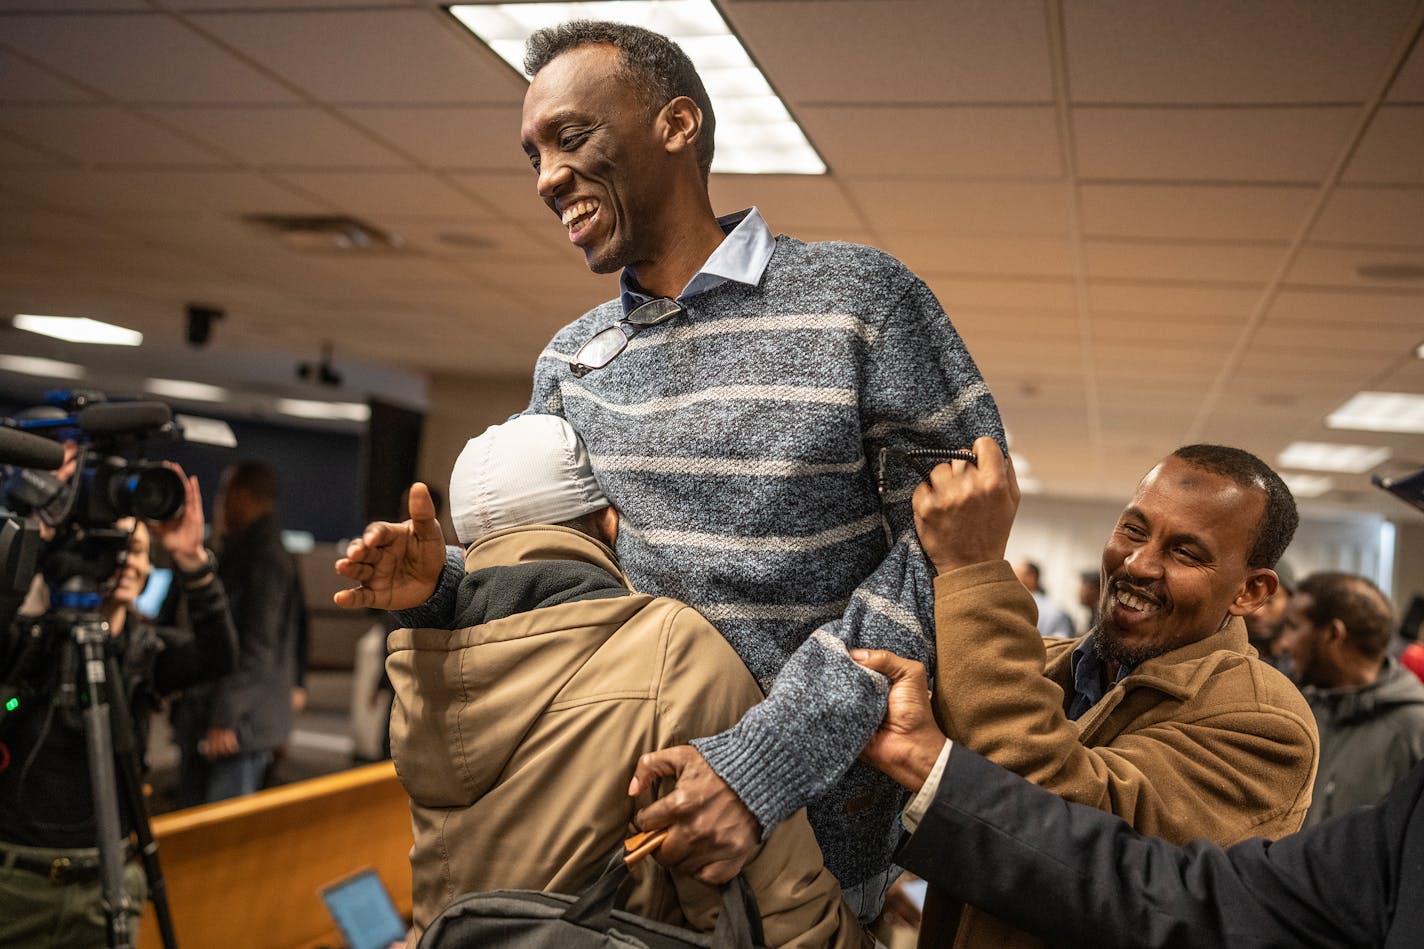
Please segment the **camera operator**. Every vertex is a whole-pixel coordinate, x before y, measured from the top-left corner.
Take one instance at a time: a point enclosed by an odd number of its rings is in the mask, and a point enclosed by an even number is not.
[[[99,947],[107,943],[93,797],[80,707],[65,707],[59,698],[67,689],[59,666],[65,638],[51,635],[36,670],[37,697],[6,719],[0,746],[0,947]],[[203,547],[204,522],[197,479],[184,477],[186,494],[181,512],[165,523],[121,519],[116,526],[131,531],[127,553],[106,590],[101,611],[111,633],[110,648],[117,663],[140,754],[145,750],[149,715],[167,693],[228,674],[235,664],[236,638],[223,586],[216,576],[213,556]],[[186,602],[192,630],[155,627],[133,608],[150,572],[150,540],[154,540],[171,556]],[[143,868],[129,856],[123,880],[137,915],[148,892]],[[119,794],[122,828],[127,837],[135,823],[124,795]]]

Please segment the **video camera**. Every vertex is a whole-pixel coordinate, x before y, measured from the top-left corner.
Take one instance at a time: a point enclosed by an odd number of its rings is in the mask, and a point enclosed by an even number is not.
[[[114,575],[126,554],[130,531],[118,528],[117,522],[126,516],[165,521],[182,511],[186,488],[181,475],[157,461],[127,460],[151,439],[181,437],[168,404],[155,401],[110,401],[98,391],[51,392],[45,404],[0,420],[0,576],[0,642],[8,638],[14,618],[37,573],[42,573],[51,590],[70,607],[96,609],[102,586]],[[74,444],[74,457],[67,462],[66,443]],[[72,473],[57,474],[67,464],[75,465]],[[52,532],[46,544],[41,526]]]

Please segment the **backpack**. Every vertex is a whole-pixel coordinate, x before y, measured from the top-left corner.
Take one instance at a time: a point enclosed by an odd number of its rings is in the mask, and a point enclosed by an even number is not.
[[[681,949],[698,946],[708,949],[765,949],[761,918],[753,893],[741,875],[722,888],[722,911],[711,934],[653,921],[613,907],[617,891],[629,875],[624,849],[620,847],[597,880],[577,896],[529,890],[504,890],[470,894],[455,899],[430,923],[418,945],[418,949]]]

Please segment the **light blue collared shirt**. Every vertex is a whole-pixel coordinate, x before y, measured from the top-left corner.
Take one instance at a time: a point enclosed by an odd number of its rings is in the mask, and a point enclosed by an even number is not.
[[[678,295],[679,302],[728,282],[757,286],[775,250],[775,239],[756,207],[717,218],[718,224],[727,236]],[[625,315],[637,306],[655,298],[633,286],[626,268],[620,277],[620,299]]]

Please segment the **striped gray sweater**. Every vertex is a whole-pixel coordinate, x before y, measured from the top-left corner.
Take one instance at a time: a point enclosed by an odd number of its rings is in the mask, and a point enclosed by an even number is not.
[[[768,830],[805,805],[831,871],[848,888],[886,869],[898,838],[899,787],[855,758],[884,715],[886,684],[850,660],[846,648],[884,648],[933,666],[932,574],[914,535],[908,500],[918,477],[904,466],[894,467],[885,506],[876,490],[875,469],[881,447],[967,447],[981,434],[1003,438],[997,409],[973,361],[930,290],[894,258],[871,248],[841,243],[808,244],[782,235],[758,287],[729,282],[684,300],[685,314],[642,332],[612,364],[577,380],[568,369],[572,355],[593,333],[624,315],[618,300],[597,307],[558,333],[538,360],[530,411],[564,415],[583,438],[601,487],[621,514],[618,557],[636,589],[685,601],[707,616],[736,649],[768,695],[732,729],[694,743]],[[435,599],[412,620],[434,619],[464,567],[454,555]]]

